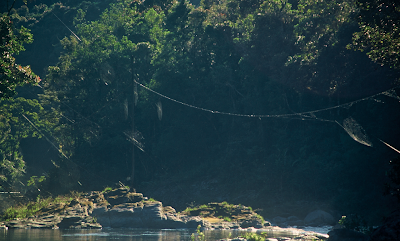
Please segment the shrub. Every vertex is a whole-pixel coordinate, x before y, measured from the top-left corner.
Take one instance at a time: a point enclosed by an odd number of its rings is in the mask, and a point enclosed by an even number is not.
[[[103,193],[107,193],[113,190],[112,189],[111,187],[107,187],[101,192]]]
[[[265,233],[258,234],[256,233],[247,233],[243,235],[240,237],[247,239],[249,241],[265,241],[267,236],[267,234]]]
[[[41,199],[38,195],[36,202],[29,202],[28,204],[14,207],[9,207],[4,213],[2,217],[2,219],[6,221],[18,218],[19,219],[21,219],[29,217],[35,215],[38,211],[44,207],[48,206],[51,202],[51,198]]]

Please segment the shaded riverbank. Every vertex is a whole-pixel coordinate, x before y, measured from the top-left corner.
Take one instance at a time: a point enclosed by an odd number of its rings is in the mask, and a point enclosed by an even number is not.
[[[216,233],[221,234],[226,230],[231,237],[235,233],[266,233],[272,237],[282,236],[300,239],[310,237],[317,239],[326,239],[328,235],[323,235],[313,232],[292,228],[281,228],[277,226],[273,226],[260,215],[250,208],[243,205],[236,205],[225,202],[219,203],[211,203],[188,209],[178,213],[172,206],[163,206],[162,202],[144,197],[142,193],[131,192],[125,188],[119,188],[114,190],[94,191],[80,195],[61,203],[50,202],[35,212],[32,216],[25,218],[18,218],[0,223],[7,237],[24,233],[24,231],[15,231],[20,230],[49,229],[54,230],[87,230],[115,228],[140,228],[162,230],[174,229],[194,230],[198,227],[203,231],[212,236]],[[87,231],[96,235],[104,235],[102,231],[97,232]]]

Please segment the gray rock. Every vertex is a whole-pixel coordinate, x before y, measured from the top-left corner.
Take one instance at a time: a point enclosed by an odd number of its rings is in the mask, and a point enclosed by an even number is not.
[[[258,228],[262,228],[264,227],[263,222],[261,219],[257,218],[251,218],[253,219],[243,221],[240,226],[242,228],[247,228],[251,227]]]
[[[107,197],[107,201],[111,204],[109,205],[114,205],[124,203],[130,202],[129,201],[128,197],[124,196],[119,196],[115,195],[117,196],[109,196]]]
[[[143,206],[133,206],[127,203],[118,205],[111,208],[105,206],[95,207],[92,214],[96,218],[98,223],[105,227],[120,227],[143,228],[196,228],[199,224],[203,227],[210,226],[209,223],[199,217],[195,216],[194,217],[177,214],[172,208],[167,208],[168,212],[164,214],[162,203],[160,202],[148,202],[143,204]]]
[[[155,228],[162,227],[162,226],[161,222],[166,220],[167,219],[163,211],[162,204],[161,202],[148,202],[150,203],[145,203],[145,204],[140,214],[141,215],[140,217],[145,227],[154,226]]]
[[[173,229],[181,229],[186,228],[186,224],[179,215],[177,215],[167,214],[167,220],[165,220],[163,224],[164,226],[164,228]]]
[[[81,226],[82,229],[100,229],[103,227],[98,223],[82,223]]]
[[[269,227],[273,225],[269,222],[269,221],[265,221],[263,225],[265,227]]]
[[[212,226],[209,228],[216,230],[221,230],[236,229],[240,228],[240,227],[239,223],[235,222],[222,222],[218,223],[214,223],[210,225]]]
[[[83,222],[82,217],[76,216],[66,216],[68,217],[64,217],[61,222],[56,225],[60,228],[73,228],[80,227],[82,223]]]
[[[304,222],[306,225],[317,226],[327,225],[331,225],[335,224],[335,221],[332,215],[324,211],[320,210],[316,210],[308,214],[304,220]]]
[[[101,206],[97,207],[97,206],[93,209],[92,214],[92,216],[96,218],[97,222],[103,226],[107,227],[111,227],[110,219],[108,213],[108,208],[105,206]]]
[[[237,208],[236,212],[241,215],[241,218],[232,222],[221,221],[220,223],[212,224],[199,216],[177,213],[175,209],[169,206],[163,207],[162,203],[157,201],[143,201],[146,200],[141,193],[131,192],[128,189],[120,188],[111,191],[107,193],[95,191],[85,194],[67,204],[54,204],[40,210],[37,216],[22,220],[16,220],[3,223],[0,223],[0,227],[9,228],[21,228],[84,229],[107,227],[126,228],[154,228],[158,229],[163,228],[196,228],[200,225],[202,230],[209,229],[231,229],[248,228],[252,227],[257,228],[261,228],[271,226],[270,222],[265,222],[249,208],[239,205],[229,206]],[[212,207],[220,211],[226,209],[226,205],[218,203],[209,203]]]
[[[105,196],[123,196],[129,193],[129,189],[125,188],[121,188],[123,187],[119,188],[118,188],[105,193]]]
[[[119,207],[118,208],[114,208],[110,209],[106,212],[106,218],[107,216],[109,221],[109,225],[106,224],[108,223],[102,223],[102,221],[96,215],[97,221],[97,222],[101,224],[102,226],[106,226],[115,228],[120,227],[143,227],[142,223],[141,214],[142,210],[141,208]]]
[[[208,222],[205,221],[201,218],[197,216],[193,217],[191,217],[185,218],[187,217],[183,218],[183,219],[185,223],[187,228],[197,228],[199,225],[203,227],[204,226],[209,226]]]
[[[127,193],[123,195],[115,195],[113,196],[107,195],[107,200],[110,204],[111,205],[115,205],[123,203],[135,203],[144,200],[143,194],[139,193]]]

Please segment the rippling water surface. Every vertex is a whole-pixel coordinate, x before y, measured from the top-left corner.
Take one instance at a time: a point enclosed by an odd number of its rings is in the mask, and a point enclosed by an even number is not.
[[[195,230],[161,230],[139,229],[113,229],[91,230],[51,230],[27,229],[25,230],[18,229],[14,230],[0,230],[0,240],[19,241],[87,241],[106,241],[110,240],[127,241],[162,241],[191,240],[191,234],[195,232]],[[211,232],[207,231],[206,236],[207,240],[217,240],[217,239],[229,237],[229,233],[233,233],[230,235],[239,235],[238,231],[213,231]]]
[[[190,230],[186,229],[178,230],[171,230],[165,229],[161,230],[147,229],[113,229],[91,230],[54,230],[32,229],[17,229],[13,230],[0,230],[0,240],[11,241],[90,241],[106,241],[110,240],[127,241],[175,241],[179,240],[184,241],[190,241],[192,233],[196,233],[196,230]],[[211,241],[222,239],[222,238],[235,237],[239,236],[244,231],[230,230],[214,230],[212,231],[203,231],[206,236],[206,240]],[[330,230],[327,228],[321,228],[321,230],[317,230],[308,227],[307,231],[313,231],[321,233],[325,233]],[[290,233],[271,233],[270,237],[274,236],[277,237],[281,236],[290,237]]]

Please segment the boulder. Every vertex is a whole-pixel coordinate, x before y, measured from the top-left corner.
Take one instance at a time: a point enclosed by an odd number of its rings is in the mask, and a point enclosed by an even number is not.
[[[135,203],[144,200],[143,194],[139,193],[123,193],[123,195],[115,195],[111,196],[109,193],[106,197],[110,205],[115,205],[123,203]]]
[[[92,216],[95,217],[96,221],[103,226],[107,227],[111,227],[110,219],[108,214],[108,210],[107,206],[97,206],[99,207],[95,207],[92,212]]]
[[[304,222],[305,225],[316,226],[331,225],[335,224],[335,220],[332,215],[322,210],[317,210],[310,213],[305,217]]]
[[[202,217],[196,216],[191,217],[189,216],[182,216],[181,219],[185,224],[186,228],[196,228],[200,225],[202,227],[208,227],[210,226],[209,222],[206,221],[201,218]]]
[[[368,236],[367,235],[360,232],[354,231],[355,230],[346,229],[342,228],[344,229],[335,229],[329,232],[328,233],[329,237],[328,241],[368,241],[370,240]]]
[[[186,228],[186,224],[178,214],[174,213],[166,213],[167,220],[164,221],[164,228],[173,229],[181,229]]]
[[[167,208],[165,213],[161,202],[155,201],[147,201],[134,204],[130,203],[121,204],[110,207],[105,206],[95,207],[92,214],[96,219],[98,223],[105,227],[113,227],[118,228],[122,227],[129,228],[196,228],[199,224],[203,227],[209,227],[210,224],[197,216],[192,217],[184,215],[177,214],[173,208]]]
[[[97,218],[97,222],[101,224],[104,227],[111,227],[115,228],[119,227],[123,228],[132,227],[143,227],[141,217],[142,208],[138,207],[138,208],[126,206],[127,207],[116,207],[105,210],[104,215],[106,216],[101,217],[95,213],[95,209],[92,214],[92,215]],[[103,223],[103,219],[107,219],[107,221]],[[104,210],[103,208],[102,211]]]
[[[107,192],[105,192],[105,196],[124,196],[129,193],[129,189],[124,187],[119,187],[121,188],[117,188]]]
[[[83,221],[81,217],[77,216],[67,216],[62,219],[62,220],[57,226],[62,229],[67,229],[78,228],[78,227],[80,228]]]
[[[145,228],[146,227],[163,228],[163,223],[167,218],[163,211],[162,203],[157,201],[153,201],[155,202],[146,202],[143,207],[140,214],[140,217]]]
[[[144,223],[142,219],[143,206],[133,206],[126,204],[124,205],[122,204],[117,206],[110,208],[106,206],[95,207],[92,214],[96,219],[98,223],[105,227],[125,227],[123,228],[132,227],[144,227]],[[156,216],[147,210],[145,211],[148,215],[152,216]]]
[[[263,225],[265,227],[271,227],[272,225],[269,221],[265,221]]]
[[[241,223],[240,227],[245,229],[246,228],[252,227],[257,228],[263,228],[264,226],[263,220],[262,220],[259,218],[257,218],[253,217],[253,218],[245,220]]]

